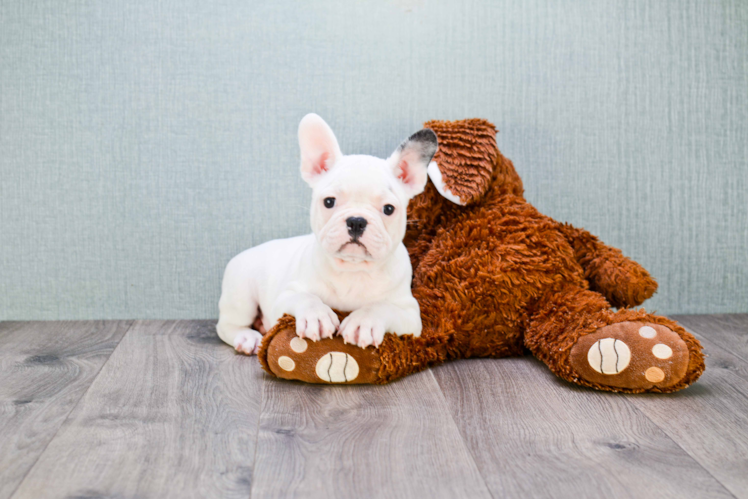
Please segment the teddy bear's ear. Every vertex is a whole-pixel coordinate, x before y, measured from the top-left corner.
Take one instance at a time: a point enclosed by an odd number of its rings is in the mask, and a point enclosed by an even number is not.
[[[427,121],[425,126],[432,129],[438,135],[439,149],[428,169],[429,177],[441,195],[456,204],[467,205],[480,199],[485,193],[490,185],[499,154],[495,138],[497,129],[489,122],[480,118],[455,121]]]

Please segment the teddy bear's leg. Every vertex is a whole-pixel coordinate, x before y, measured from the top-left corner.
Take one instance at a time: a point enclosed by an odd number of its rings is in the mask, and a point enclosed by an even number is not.
[[[378,349],[372,346],[361,348],[353,344],[346,344],[341,336],[337,335],[331,338],[313,341],[296,336],[294,317],[286,315],[265,335],[258,353],[258,359],[266,371],[276,377],[310,383],[331,384],[383,384],[413,373],[444,360],[446,356],[445,349],[437,347],[442,344],[428,339],[428,334],[416,338],[411,335],[398,336],[387,333]]]
[[[292,380],[297,380],[309,383],[346,384],[377,383],[380,364],[379,357],[374,347],[362,349],[352,344],[346,344],[340,336],[314,341],[297,337],[294,325],[277,330],[271,329],[272,336],[266,335],[258,353],[258,357],[264,369],[276,377]]]
[[[570,285],[547,293],[532,315],[530,324],[525,334],[525,345],[538,358],[547,364],[555,374],[568,381],[602,390],[636,393],[643,392],[672,392],[686,387],[695,381],[705,369],[700,343],[683,328],[667,318],[650,314],[643,310],[621,310],[614,312],[601,294]]]
[[[657,283],[641,265],[623,255],[619,249],[608,246],[586,230],[577,228],[567,224],[559,224],[559,228],[573,248],[576,259],[584,270],[584,276],[588,281],[592,290],[600,292],[612,306],[620,308],[638,306],[653,295],[657,289]]]

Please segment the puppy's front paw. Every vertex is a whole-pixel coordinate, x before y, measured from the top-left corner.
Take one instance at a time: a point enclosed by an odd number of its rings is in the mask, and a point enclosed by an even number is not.
[[[313,341],[332,337],[340,324],[338,317],[329,306],[320,303],[308,307],[302,310],[302,312],[296,316],[296,332],[299,337],[303,338],[307,338]]]
[[[341,324],[340,329],[341,334],[346,343],[354,344],[362,348],[372,345],[378,347],[382,342],[385,332],[385,326],[384,319],[374,311],[363,309],[355,311],[345,318]]]
[[[262,334],[253,330],[246,330],[237,334],[234,340],[234,346],[235,350],[244,354],[251,355],[257,354],[262,340]]]

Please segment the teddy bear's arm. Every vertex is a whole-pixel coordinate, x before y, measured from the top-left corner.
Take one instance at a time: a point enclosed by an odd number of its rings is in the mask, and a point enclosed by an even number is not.
[[[590,282],[590,288],[603,294],[610,304],[615,307],[629,307],[638,306],[653,295],[657,289],[657,283],[640,264],[624,256],[620,250],[606,245],[593,235],[583,229],[576,228],[568,224],[561,224],[560,228],[566,238],[573,247],[576,259],[584,269],[585,277]]]

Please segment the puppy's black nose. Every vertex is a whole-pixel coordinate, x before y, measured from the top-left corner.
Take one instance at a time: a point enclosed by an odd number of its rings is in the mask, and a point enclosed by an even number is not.
[[[367,220],[362,217],[349,217],[346,221],[349,235],[355,240],[363,234],[367,224]]]

